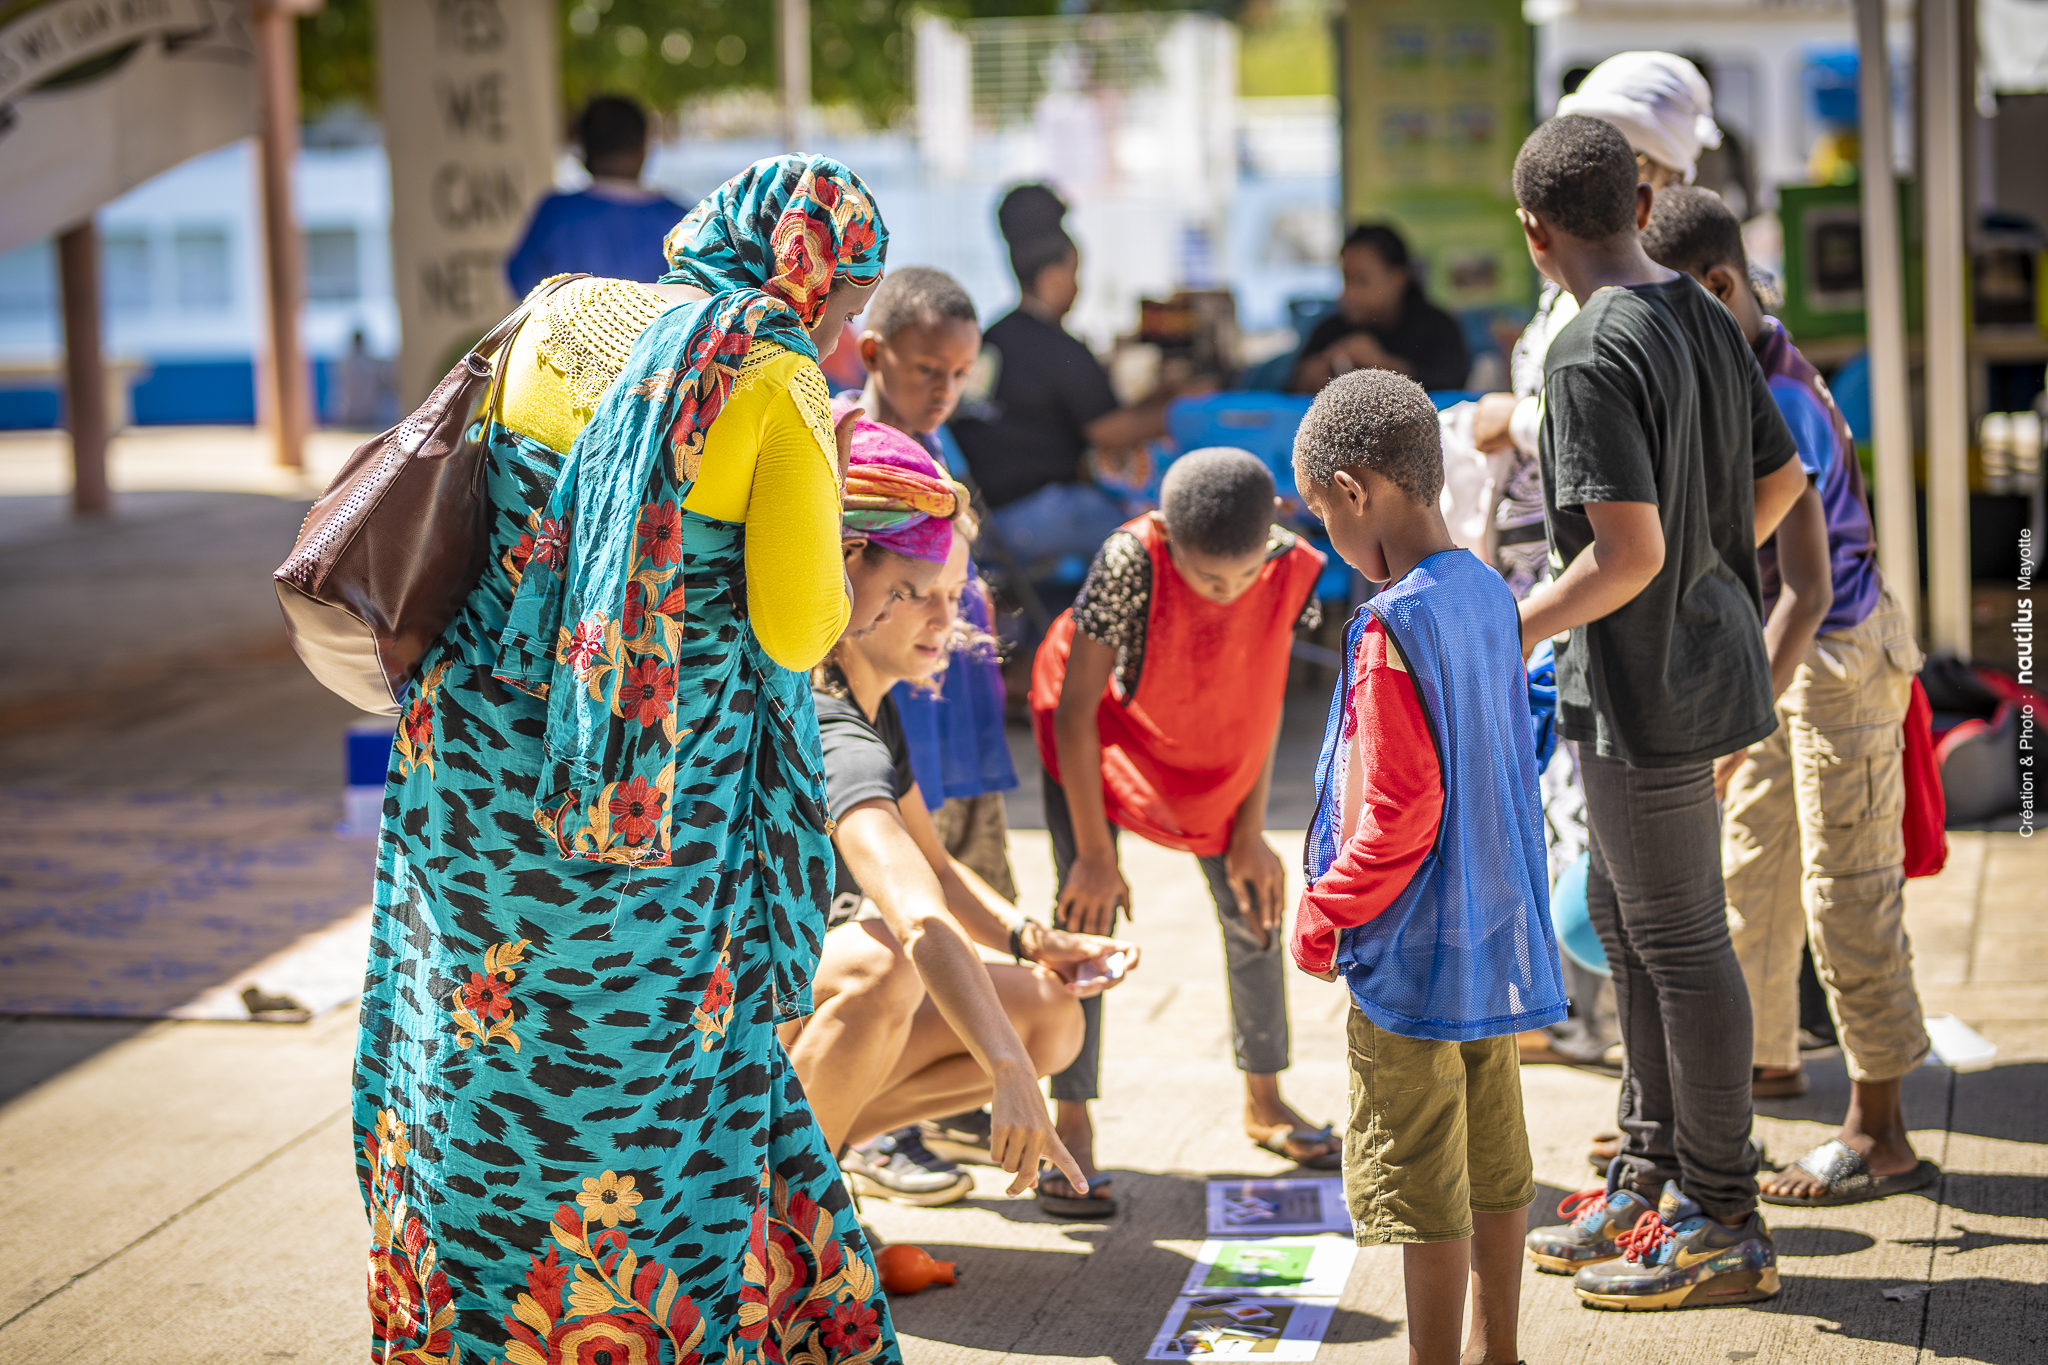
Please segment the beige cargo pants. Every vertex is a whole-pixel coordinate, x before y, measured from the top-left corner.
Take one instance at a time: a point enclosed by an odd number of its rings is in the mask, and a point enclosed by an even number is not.
[[[1903,1076],[1929,1051],[1904,926],[1902,722],[1921,655],[1889,588],[1869,617],[1855,627],[1819,636],[1778,704],[1779,729],[1751,749],[1729,785],[1723,808],[1723,863],[1731,937],[1748,985],[1755,1019],[1753,1064],[1772,1067],[1798,1066],[1798,984],[1802,946],[1809,941],[1853,1079],[1884,1080]]]

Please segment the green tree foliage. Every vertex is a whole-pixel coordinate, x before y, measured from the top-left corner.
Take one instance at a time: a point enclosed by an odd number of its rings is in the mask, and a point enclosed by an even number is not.
[[[775,0],[559,0],[563,109],[571,116],[594,93],[631,94],[652,108],[671,111],[689,98],[736,88],[772,89],[777,83]],[[813,101],[820,105],[853,104],[871,125],[893,123],[909,99],[910,76],[907,23],[914,8],[966,18],[1047,15],[1077,10],[1235,10],[1236,5],[1180,0],[1096,0],[1082,7],[1056,0],[810,0]],[[346,102],[376,109],[373,0],[328,0],[321,11],[299,22],[302,101],[309,117]]]
[[[376,70],[374,50],[373,0],[328,0],[321,10],[298,20],[299,63],[302,113],[311,119],[338,106],[356,105],[373,112],[377,107]]]

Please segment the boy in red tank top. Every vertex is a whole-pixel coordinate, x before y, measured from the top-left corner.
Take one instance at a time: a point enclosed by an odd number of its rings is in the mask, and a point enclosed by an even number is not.
[[[1105,934],[1131,906],[1130,888],[1118,868],[1116,841],[1120,829],[1197,856],[1214,899],[1225,945],[1237,1065],[1246,1077],[1245,1131],[1258,1145],[1306,1165],[1332,1170],[1341,1163],[1341,1139],[1303,1119],[1280,1098],[1277,1073],[1288,1065],[1281,861],[1263,839],[1265,810],[1293,633],[1318,619],[1313,594],[1323,555],[1271,523],[1276,502],[1272,475],[1247,451],[1218,448],[1185,454],[1167,471],[1159,511],[1130,521],[1105,542],[1072,609],[1054,623],[1034,662],[1030,705],[1042,762],[1046,814],[1060,887],[1056,921],[1067,929]],[[1040,1206],[1060,1216],[1103,1217],[1114,1211],[1108,1180],[1097,1180],[1087,1102],[1099,1097],[1100,1001],[1086,1001],[1087,1037],[1076,1063],[1051,1079],[1059,1133],[1091,1182],[1090,1198],[1079,1198],[1056,1176],[1040,1181]]]

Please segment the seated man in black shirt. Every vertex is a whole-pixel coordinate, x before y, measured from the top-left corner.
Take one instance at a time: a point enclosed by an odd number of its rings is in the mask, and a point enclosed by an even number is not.
[[[785,1043],[829,1144],[855,1143],[843,1163],[865,1193],[923,1206],[951,1202],[972,1190],[972,1177],[926,1150],[917,1123],[995,1103],[990,1147],[978,1156],[1001,1164],[1016,1124],[1006,1105],[1028,1105],[1045,1114],[1036,1080],[1067,1067],[1082,1044],[1080,999],[1112,986],[1138,957],[1135,945],[1057,930],[1023,915],[944,850],[912,775],[909,752],[890,691],[897,682],[932,683],[962,639],[958,602],[967,585],[968,540],[958,533],[937,580],[861,637],[845,636],[813,680],[830,816],[835,823],[836,894],[814,987],[816,1014],[786,1029]],[[989,1029],[926,991],[931,972],[986,974],[975,994],[1001,1008],[1024,1056],[984,1056]],[[1016,957],[1018,963],[984,966],[969,957],[967,941]],[[863,576],[878,572],[871,547],[848,555],[857,592]],[[1054,1142],[1046,1154],[1074,1180],[1073,1160]],[[1020,1170],[1013,1195],[1036,1175]]]
[[[1292,392],[1315,393],[1336,376],[1355,369],[1378,368],[1402,373],[1430,391],[1463,389],[1470,367],[1468,348],[1457,320],[1429,301],[1414,273],[1405,241],[1393,228],[1379,223],[1354,227],[1339,252],[1344,285],[1335,310],[1314,327],[1300,348],[1291,383]]]
[[[1079,249],[1061,225],[1067,207],[1047,186],[1024,184],[1006,193],[997,214],[1021,295],[1017,308],[988,327],[983,338],[984,393],[971,393],[951,425],[974,480],[1019,568],[1035,578],[1045,575],[1062,556],[1090,557],[1108,534],[1128,518],[1116,498],[1088,482],[1084,461],[1091,449],[1112,452],[1131,450],[1164,434],[1164,397],[1128,408],[1120,406],[1105,368],[1083,342],[1063,329],[1062,321],[1078,299]]]

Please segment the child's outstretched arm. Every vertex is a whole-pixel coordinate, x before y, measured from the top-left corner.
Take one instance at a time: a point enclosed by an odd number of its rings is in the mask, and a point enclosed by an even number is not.
[[[869,893],[944,1019],[994,1084],[992,1157],[1014,1176],[1008,1192],[1014,1196],[1035,1185],[1041,1159],[1052,1162],[1078,1189],[1085,1188],[1079,1170],[1047,1118],[1033,1063],[967,933],[953,914],[927,856],[912,837],[896,800],[872,799],[857,804],[839,819],[833,839],[858,884]]]
[[[1096,714],[1115,663],[1115,650],[1078,630],[1074,634],[1054,720],[1055,744],[1077,850],[1056,907],[1056,924],[1078,934],[1111,934],[1118,909],[1130,916],[1130,888],[1120,872],[1106,810],[1102,782],[1102,756]]]

